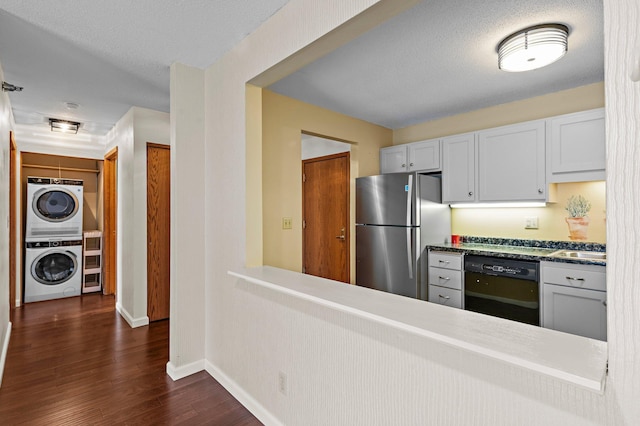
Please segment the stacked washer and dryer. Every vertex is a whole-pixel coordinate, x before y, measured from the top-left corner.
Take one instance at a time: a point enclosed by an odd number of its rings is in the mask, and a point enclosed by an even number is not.
[[[83,180],[28,177],[27,186],[27,204],[25,250],[25,276],[24,299],[25,303],[80,295],[82,283]]]

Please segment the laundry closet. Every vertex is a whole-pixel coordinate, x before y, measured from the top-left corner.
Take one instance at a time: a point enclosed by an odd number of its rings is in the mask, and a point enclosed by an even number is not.
[[[78,158],[22,152],[21,157],[21,213],[23,252],[22,285],[22,302],[27,303],[80,295],[84,293],[101,291],[102,265],[102,160]]]

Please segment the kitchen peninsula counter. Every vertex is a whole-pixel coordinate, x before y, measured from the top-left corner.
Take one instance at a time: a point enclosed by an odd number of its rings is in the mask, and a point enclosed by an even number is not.
[[[272,301],[269,293],[273,292],[304,300],[323,310],[345,313],[371,325],[366,327],[391,327],[399,332],[398,338],[415,339],[416,349],[426,340],[473,353],[510,365],[516,366],[575,386],[602,394],[605,386],[607,358],[607,343],[512,321],[424,302],[419,300],[338,282],[300,273],[267,266],[241,268],[227,273],[236,278],[233,282],[234,291],[246,293]]]

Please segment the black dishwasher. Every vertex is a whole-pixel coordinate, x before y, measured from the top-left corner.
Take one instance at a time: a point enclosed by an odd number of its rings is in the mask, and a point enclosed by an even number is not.
[[[539,267],[539,262],[481,256],[467,255],[464,260],[465,278],[464,301],[464,309],[503,318],[539,326],[540,322]]]

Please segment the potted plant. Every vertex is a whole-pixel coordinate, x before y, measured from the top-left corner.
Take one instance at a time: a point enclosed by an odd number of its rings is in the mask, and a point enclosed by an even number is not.
[[[590,220],[587,215],[591,208],[591,203],[581,195],[572,195],[568,200],[565,208],[569,215],[570,216],[565,219],[568,225],[570,234],[569,237],[572,240],[586,240],[588,227]]]

